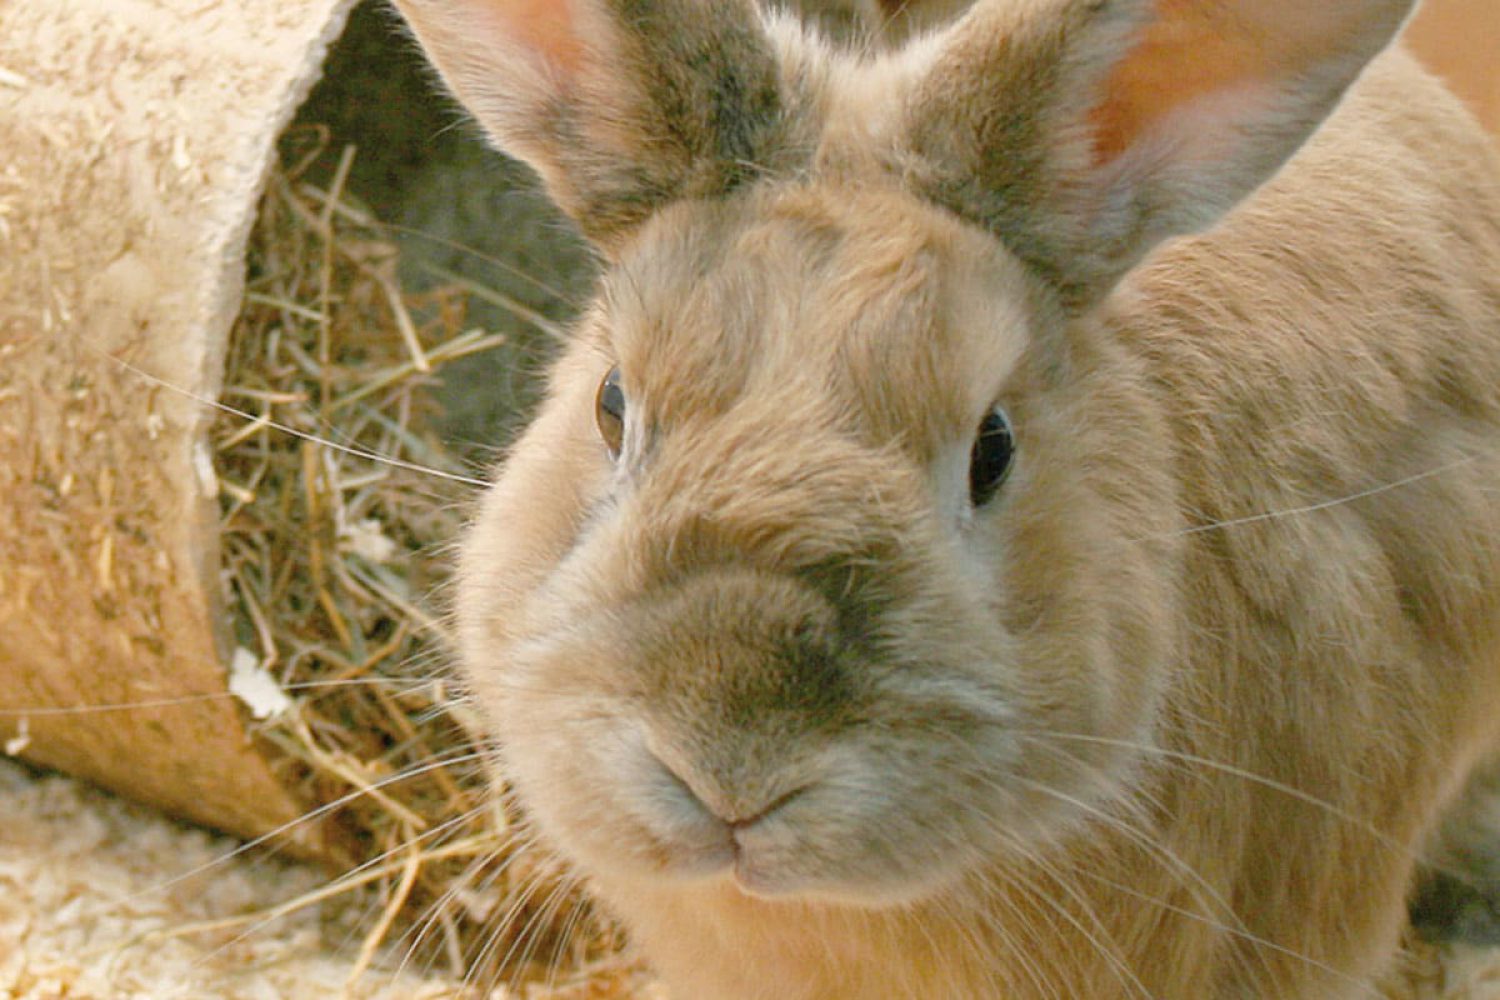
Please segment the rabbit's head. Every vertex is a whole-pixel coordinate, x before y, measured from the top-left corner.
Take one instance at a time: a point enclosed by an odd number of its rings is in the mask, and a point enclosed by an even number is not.
[[[504,772],[548,839],[610,885],[718,885],[735,894],[873,906],[934,896],[999,859],[1067,838],[1080,819],[1126,801],[1172,678],[1179,632],[1179,518],[1171,444],[1143,372],[1092,318],[1100,301],[1161,238],[1211,225],[1294,152],[1407,15],[1407,0],[985,0],[954,25],[885,54],[845,53],[745,0],[397,0],[445,79],[501,148],[529,162],[607,262],[597,298],[552,374],[550,397],[503,467],[464,545],[458,603],[466,676],[502,747]]]

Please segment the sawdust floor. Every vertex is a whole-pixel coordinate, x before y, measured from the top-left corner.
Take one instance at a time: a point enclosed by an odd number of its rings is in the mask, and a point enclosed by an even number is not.
[[[220,861],[237,846],[233,840],[183,826],[62,777],[34,775],[10,762],[0,761],[0,997],[4,1000],[316,1000],[424,1000],[461,996],[454,984],[376,969],[346,990],[359,942],[354,939],[343,957],[327,945],[316,907],[273,923],[185,936],[170,933],[187,925],[259,911],[314,889],[324,880],[315,870],[262,858]]]
[[[356,934],[340,949],[314,908],[272,923],[189,936],[171,933],[184,926],[264,909],[313,889],[323,880],[318,871],[262,859],[222,859],[236,847],[233,841],[180,825],[62,777],[37,775],[0,759],[0,1000],[440,1000],[482,1000],[453,981],[377,966],[350,983],[359,943]],[[1387,992],[1391,1000],[1500,1000],[1500,950],[1442,948],[1415,952]],[[520,1000],[497,992],[484,1000]],[[662,999],[651,988],[636,996]]]
[[[576,982],[518,992],[465,990],[456,979],[399,968],[399,958],[385,955],[355,978],[362,935],[377,917],[345,912],[346,931],[314,906],[269,923],[257,919],[214,930],[182,933],[188,927],[261,912],[327,884],[319,870],[262,857],[232,856],[238,842],[177,823],[62,776],[36,774],[0,758],[0,1000],[512,1000],[665,1000],[636,973],[580,974]]]

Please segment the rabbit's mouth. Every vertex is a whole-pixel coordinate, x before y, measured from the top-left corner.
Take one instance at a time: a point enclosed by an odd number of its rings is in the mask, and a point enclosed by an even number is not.
[[[771,901],[797,901],[873,907],[901,905],[925,898],[949,885],[984,856],[983,841],[936,793],[939,787],[912,789],[914,775],[891,767],[893,762],[842,747],[794,761],[769,773],[793,784],[818,771],[821,777],[774,798],[760,811],[747,815],[710,805],[649,750],[627,721],[614,726],[595,721],[589,745],[610,747],[600,756],[577,751],[579,732],[559,731],[558,739],[574,746],[566,759],[531,741],[521,754],[512,754],[512,778],[544,829],[578,865],[604,881],[623,879],[664,888],[720,884],[744,896]]]

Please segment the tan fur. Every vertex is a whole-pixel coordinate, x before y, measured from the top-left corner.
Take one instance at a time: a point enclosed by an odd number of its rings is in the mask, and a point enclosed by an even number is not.
[[[1404,4],[1336,2],[1351,26],[1313,47],[1264,55],[1269,80],[1288,59],[1313,83],[1157,110],[1089,143],[1121,62],[1158,48],[1128,49],[1136,25],[1192,5],[993,0],[949,31],[877,60],[838,55],[779,20],[752,33],[744,4],[574,2],[615,38],[644,6],[657,24],[699,11],[715,66],[729,50],[776,65],[781,116],[754,135],[736,126],[738,84],[683,69],[682,93],[713,93],[724,116],[683,120],[626,69],[558,64],[548,100],[483,120],[505,146],[515,129],[618,71],[625,116],[546,136],[537,157],[611,258],[598,300],[554,372],[550,397],[503,467],[464,546],[458,609],[468,680],[503,746],[501,768],[547,839],[582,869],[679,998],[1298,998],[1362,997],[1396,945],[1415,858],[1471,764],[1500,739],[1500,164],[1468,115],[1399,50],[1380,55],[1320,132],[1302,140],[1399,24]],[[1016,426],[1018,463],[994,504],[970,511],[965,477],[973,430],[997,400]],[[424,19],[465,17],[465,0],[401,0],[442,66],[483,65],[495,95],[510,69],[454,34],[423,32]],[[613,464],[593,428],[596,389],[616,363],[629,401],[625,452]],[[656,183],[622,193],[572,147],[605,129]],[[760,168],[754,179],[723,184],[719,129],[743,137]],[[1157,239],[1217,219],[1300,147],[1290,164],[1204,235],[1177,238],[1136,267]],[[1224,137],[1199,134],[1223,116],[1239,123]],[[460,95],[479,84],[449,68]]]

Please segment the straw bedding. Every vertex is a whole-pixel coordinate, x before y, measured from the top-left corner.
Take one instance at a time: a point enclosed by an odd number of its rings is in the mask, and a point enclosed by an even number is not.
[[[467,324],[473,283],[458,281],[411,296],[397,282],[397,248],[381,225],[344,190],[356,149],[329,149],[324,131],[309,126],[283,141],[289,162],[272,175],[250,240],[245,305],[230,336],[221,412],[213,436],[222,508],[223,579],[235,622],[230,688],[259,720],[252,729],[287,786],[297,790],[332,857],[354,871],[348,886],[375,915],[362,931],[365,958],[393,938],[404,937],[418,956],[439,958],[457,970],[520,983],[551,976],[557,967],[615,970],[622,940],[595,917],[580,892],[546,857],[517,848],[528,839],[520,822],[489,793],[480,742],[446,669],[450,656],[439,598],[465,502],[480,483],[432,429],[441,411],[434,394],[448,364],[501,347],[508,338]]]

